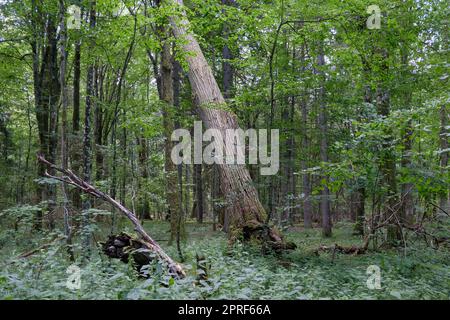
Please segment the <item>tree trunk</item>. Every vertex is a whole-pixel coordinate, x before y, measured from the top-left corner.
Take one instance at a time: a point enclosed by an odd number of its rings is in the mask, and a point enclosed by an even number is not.
[[[412,224],[415,213],[414,198],[413,194],[414,190],[414,184],[409,182],[401,184],[401,192],[402,206],[400,218],[402,222]],[[402,133],[403,139],[402,157],[401,164],[403,170],[406,170],[406,176],[410,175],[411,168],[412,164],[411,159],[412,156],[413,134],[412,122],[409,118]],[[405,110],[410,108],[412,96],[412,88],[407,88],[411,80],[408,68],[409,68],[408,64],[409,62],[408,53],[406,48],[402,48],[401,58],[402,68],[402,79],[406,85],[403,94],[404,106]]]
[[[234,71],[230,61],[233,57],[232,53],[227,43],[225,43],[222,50],[222,56],[223,62],[222,66],[223,70],[223,95],[226,100],[233,98],[233,91]],[[214,168],[212,176],[214,177],[216,185],[212,187],[213,192],[212,197],[217,200],[223,198],[220,187],[218,187],[221,183],[217,168]],[[214,205],[213,210],[213,216],[217,215],[221,217],[221,223],[225,232],[228,232],[228,227],[224,225],[225,220],[225,211],[223,207],[219,207],[216,205]],[[230,32],[230,26],[225,21],[222,32],[225,41],[228,41]],[[222,0],[222,4],[226,6],[231,6],[235,5],[235,0]],[[225,13],[226,9],[223,9],[224,13]]]
[[[302,181],[303,203],[303,210],[304,228],[312,228],[312,217],[313,211],[311,199],[311,193],[310,174],[305,171],[309,168],[308,167],[309,141],[308,136],[308,109],[307,105],[308,93],[306,89],[302,96],[301,102],[302,128],[302,138],[301,145],[303,151],[301,157],[301,163],[300,163],[302,174]],[[301,54],[301,63],[303,73],[306,69],[305,60],[305,46],[303,44]]]
[[[323,70],[319,70],[320,80],[318,96],[320,110],[319,113],[320,142],[320,156],[322,163],[326,164],[328,161],[328,140],[327,133],[328,129],[327,118],[327,110],[325,98],[325,76]],[[329,176],[325,175],[322,178],[324,182],[322,192],[321,191],[320,209],[322,217],[322,232],[325,237],[330,237],[332,234],[332,228],[330,202],[330,193],[327,185]],[[325,64],[325,60],[323,50],[323,44],[321,43],[319,48],[318,63],[319,68],[322,68]]]
[[[198,223],[203,223],[204,209],[204,199],[203,180],[202,173],[203,169],[203,165],[201,164],[195,164],[194,167],[194,173],[195,195],[195,200],[194,209],[195,217]]]
[[[232,98],[233,82],[234,74],[232,66],[229,60],[233,59],[232,53],[227,43],[225,43],[222,50],[223,68],[223,95],[226,100]],[[223,29],[223,36],[225,41],[227,41],[229,37],[229,33],[230,29],[229,25],[225,22]],[[222,0],[222,5],[230,6],[234,5],[235,0]]]
[[[46,153],[46,130],[45,123],[46,125],[45,116],[46,112],[41,105],[41,73],[39,72],[40,68],[40,49],[39,36],[40,32],[39,27],[40,26],[39,21],[40,18],[39,13],[39,9],[36,0],[31,0],[32,10],[32,17],[33,39],[31,42],[33,57],[33,74],[34,96],[36,114],[36,118],[38,126],[39,144],[39,151],[42,155]],[[38,210],[34,219],[34,228],[39,231],[42,227],[42,211]],[[45,189],[46,188],[39,184],[37,186],[37,198],[39,202],[43,200]],[[45,174],[45,166],[39,162],[38,167],[38,176],[40,177]]]
[[[163,122],[165,141],[165,163],[166,185],[166,196],[168,207],[171,226],[171,234],[169,243],[172,243],[176,239],[177,235],[179,219],[181,214],[181,204],[178,191],[178,173],[177,168],[171,158],[171,153],[173,146],[171,139],[172,132],[174,131],[174,105],[173,66],[172,58],[170,50],[170,44],[168,40],[164,40],[161,56],[161,93],[163,102]]]
[[[357,177],[355,183],[356,184],[355,188],[352,192],[350,197],[351,201],[350,207],[351,209],[351,215],[355,222],[353,232],[356,235],[364,235],[365,209],[366,191],[365,186],[365,182],[361,178]],[[369,85],[367,84],[364,90],[364,102],[367,104],[372,103],[372,91]],[[363,60],[364,68],[364,74],[367,81],[370,69]]]
[[[92,159],[91,130],[91,114],[94,101],[94,65],[91,63],[88,68],[86,87],[86,95],[85,118],[83,142],[83,164],[84,182],[91,184]],[[90,257],[90,249],[91,239],[90,222],[91,216],[89,212],[91,208],[91,202],[89,198],[83,200],[82,208],[83,212],[82,226],[83,238],[83,243],[85,250],[85,256]],[[89,28],[91,33],[90,36],[95,37],[92,33],[96,25],[96,2],[92,0],[90,2],[90,15],[89,19],[90,23]],[[95,44],[94,39],[90,39],[89,46],[91,50]]]
[[[233,239],[241,236],[245,239],[256,238],[272,242],[277,247],[283,247],[284,243],[278,231],[273,228],[268,228],[265,222],[266,214],[264,209],[258,198],[257,192],[252,183],[249,173],[244,165],[229,165],[221,164],[219,168],[222,192],[227,198],[226,213],[230,220],[230,237]],[[192,53],[186,58],[189,68],[189,77],[195,102],[198,107],[200,116],[206,128],[219,129],[225,138],[225,129],[238,129],[237,117],[231,112],[223,108],[226,104],[211,70],[194,36],[188,30],[190,26],[183,9],[180,17],[171,17],[170,20],[175,38],[183,40],[182,48],[186,52]],[[171,3],[177,3],[183,7],[183,0],[170,0]],[[225,146],[232,147],[232,142],[225,141]]]
[[[103,162],[102,138],[103,136],[103,111],[102,107],[100,103],[96,103],[94,109],[94,127],[95,161],[96,175],[95,173],[96,180],[100,180],[104,177]],[[95,82],[94,80],[96,91],[96,95],[101,102],[102,98],[99,94],[99,86],[102,87],[104,79],[103,78],[104,74],[102,68],[98,67],[97,66],[95,74]],[[102,90],[100,87],[100,91]]]
[[[67,41],[67,37],[65,21],[65,5],[64,0],[59,0],[60,12],[60,32],[61,42],[60,49],[61,53],[60,66],[60,80],[62,109],[61,130],[61,166],[62,170],[68,169],[67,126],[67,114],[68,102],[66,80],[67,53],[66,49]],[[73,262],[74,257],[71,245],[71,238],[72,234],[71,229],[71,225],[69,211],[69,201],[65,183],[61,183],[63,199],[64,225],[64,233],[66,237],[66,242],[68,246],[67,250],[70,258]]]
[[[380,169],[383,175],[383,182],[387,190],[382,212],[385,220],[389,220],[392,224],[387,227],[387,240],[392,243],[396,240],[401,240],[401,229],[396,225],[399,220],[399,211],[397,195],[396,170],[396,162],[395,155],[391,148],[392,138],[392,134],[391,130],[387,129],[384,135],[383,142],[383,150],[381,150],[380,164]],[[377,111],[380,116],[388,117],[390,113],[390,94],[389,90],[384,83],[379,83],[377,90]],[[388,60],[388,53],[386,49],[378,49],[381,53],[383,60],[381,66],[381,70],[383,78],[387,77],[387,75],[389,68],[387,58]]]
[[[147,165],[148,151],[147,141],[143,136],[137,139],[139,159],[139,164],[141,176],[138,183],[138,188],[141,194],[141,206],[139,214],[139,218],[141,221],[145,219],[150,219],[150,206],[148,198],[147,191],[142,192],[142,182],[145,182],[149,177]]]
[[[184,224],[186,213],[188,211],[183,210],[183,202],[184,198],[183,187],[183,164],[178,164],[177,167],[178,193],[179,211],[177,217],[177,221],[170,222],[175,225],[176,231],[176,236],[177,248],[179,256],[182,262],[184,260],[181,248],[181,239],[185,237],[185,224]],[[176,113],[175,119],[174,121],[175,129],[181,129],[180,119],[181,113],[180,115],[181,107],[180,103],[181,85],[181,76],[182,68],[180,63],[172,56],[172,61],[173,70],[172,74],[173,82],[173,88],[174,106]]]
[[[449,114],[447,105],[443,104],[440,109],[440,123],[441,121],[440,130],[440,147],[441,151],[440,158],[440,165],[442,174],[445,180],[443,181],[448,181],[448,169],[449,147],[449,139],[450,135],[449,126]],[[440,207],[448,213],[450,212],[450,195],[449,188],[445,188],[447,189],[441,194],[440,199]]]
[[[33,55],[33,73],[36,116],[39,135],[40,153],[50,159],[55,160],[56,156],[57,140],[57,105],[60,94],[57,57],[57,50],[56,27],[52,17],[49,15],[46,19],[42,16],[41,11],[35,0],[32,1],[33,35],[33,39],[31,43]],[[39,184],[37,190],[39,201],[48,201],[50,214],[50,229],[54,224],[53,218],[56,199],[56,187],[53,185],[43,185]],[[36,216],[34,226],[37,230],[42,227],[42,213],[40,210]],[[45,168],[42,164],[38,164],[38,176],[44,176]],[[41,21],[45,19],[45,31]],[[45,38],[40,40],[41,33]]]
[[[50,51],[49,64],[50,72],[47,84],[44,79],[44,85],[47,90],[43,91],[48,93],[48,98],[44,93],[43,100],[49,102],[50,119],[49,126],[49,141],[48,158],[52,163],[56,162],[57,155],[58,135],[57,131],[58,125],[58,104],[60,93],[60,87],[58,74],[59,70],[57,59],[57,42],[56,27],[51,19],[49,19],[47,32],[48,32]],[[53,230],[55,226],[55,219],[54,221],[56,206],[57,192],[55,183],[48,186],[48,194],[49,224],[50,229]],[[52,175],[54,172],[50,172]]]
[[[81,68],[81,43],[78,39],[75,44],[74,61],[73,95],[73,109],[72,118],[71,157],[71,162],[73,170],[78,173],[80,169],[80,150],[78,141],[80,136],[80,90]],[[80,193],[76,189],[71,192],[72,203],[73,201],[73,207],[80,209],[82,205]]]

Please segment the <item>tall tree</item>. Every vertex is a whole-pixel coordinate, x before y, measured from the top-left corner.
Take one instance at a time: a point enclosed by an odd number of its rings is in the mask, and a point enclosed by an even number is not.
[[[172,160],[171,155],[173,144],[171,140],[171,136],[174,129],[174,105],[173,66],[173,62],[171,52],[171,47],[170,42],[164,38],[161,55],[161,96],[163,103],[162,112],[163,110],[163,122],[165,142],[165,164],[166,186],[166,196],[168,206],[171,225],[171,231],[170,244],[177,238],[178,226],[182,209],[182,204],[180,200],[178,188],[179,187],[178,178],[178,171],[176,166]]]
[[[73,104],[72,117],[71,160],[71,166],[75,172],[79,172],[81,163],[80,162],[81,158],[80,153],[79,143],[78,143],[80,136],[80,92],[81,70],[81,40],[79,37],[75,42],[74,56],[73,61],[73,68],[74,72],[73,79]],[[72,200],[74,208],[80,209],[82,205],[80,193],[75,189],[72,193]]]
[[[83,148],[83,167],[84,179],[87,183],[91,183],[92,163],[91,123],[91,118],[92,108],[95,102],[94,81],[94,73],[95,69],[94,62],[90,61],[88,68],[86,83],[86,100],[84,125]],[[91,202],[89,198],[85,198],[82,205],[83,211],[82,227],[83,229],[83,244],[85,248],[86,257],[90,255],[91,236],[90,223],[91,216],[90,212],[91,206]],[[89,8],[89,29],[90,33],[89,46],[90,51],[94,48],[95,44],[94,34],[94,30],[96,26],[96,0],[91,0]]]
[[[56,128],[57,124],[57,105],[59,98],[59,90],[60,90],[58,73],[59,71],[57,60],[57,38],[54,13],[50,12],[42,13],[42,8],[33,0],[32,3],[32,26],[33,34],[31,43],[33,59],[33,75],[36,115],[39,133],[40,153],[53,161],[56,160],[57,136]],[[56,189],[54,184],[46,185],[38,185],[38,197],[39,201],[49,201],[50,219],[50,227],[53,227],[54,206],[56,201]],[[41,228],[42,220],[42,212],[38,211],[36,218],[35,225],[37,229]],[[38,168],[38,172],[39,176],[44,176],[45,168],[41,163]],[[39,37],[43,35],[43,40]]]
[[[172,0],[168,3],[181,5],[181,17],[171,17],[170,20],[175,37],[183,42],[182,47],[184,51],[192,53],[186,58],[189,69],[189,78],[200,116],[206,128],[212,128],[220,130],[225,139],[223,143],[227,148],[235,145],[230,141],[226,141],[225,129],[239,129],[236,115],[225,109],[226,103],[209,66],[197,41],[189,30],[189,23],[183,8],[183,0]],[[265,220],[266,213],[259,200],[257,192],[251,180],[248,170],[242,165],[233,165],[219,164],[219,169],[223,194],[227,196],[227,204],[226,211],[230,221],[231,230],[230,234],[232,238],[243,236],[245,240],[254,237],[271,243],[276,246],[283,247],[284,243],[280,234],[276,229],[267,227]]]
[[[68,168],[68,151],[67,128],[67,120],[68,98],[66,80],[66,74],[67,58],[68,54],[66,49],[67,43],[67,32],[65,20],[65,0],[59,0],[60,16],[60,76],[61,98],[62,105],[61,126],[61,168],[64,170]],[[62,206],[64,214],[64,233],[66,237],[66,241],[68,246],[68,250],[71,260],[74,260],[73,252],[71,247],[72,241],[72,234],[69,210],[69,201],[68,194],[65,183],[62,183],[63,206]]]
[[[327,111],[325,91],[325,73],[323,69],[325,65],[325,57],[322,41],[319,45],[319,50],[317,60],[319,80],[318,98],[319,106],[319,118],[320,140],[320,158],[323,164],[328,164],[328,135]],[[330,237],[332,233],[331,211],[330,204],[330,192],[328,186],[328,178],[325,174],[322,178],[323,183],[320,202],[320,209],[322,217],[322,225],[323,235],[326,237]]]
[[[309,135],[308,128],[308,93],[306,89],[304,89],[301,95],[301,99],[300,103],[302,120],[302,132],[301,147],[303,151],[301,155],[302,184],[303,200],[303,210],[304,228],[312,228],[312,218],[313,210],[311,198],[311,188],[310,175],[307,171],[308,167],[308,159],[310,150],[309,148],[310,144],[308,136]],[[305,59],[306,53],[306,46],[303,42],[301,52],[301,66],[302,74],[305,74],[306,68],[306,63]]]

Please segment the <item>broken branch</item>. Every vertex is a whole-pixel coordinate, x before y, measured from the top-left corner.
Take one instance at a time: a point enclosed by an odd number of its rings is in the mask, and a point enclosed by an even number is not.
[[[147,248],[149,250],[155,253],[159,260],[165,263],[170,273],[179,278],[184,278],[186,275],[181,265],[172,260],[162,249],[157,242],[152,239],[147,233],[142,226],[135,214],[107,194],[99,190],[80,178],[69,169],[60,168],[46,160],[42,155],[38,155],[38,161],[63,174],[62,176],[55,176],[51,175],[47,172],[44,173],[46,177],[55,179],[65,183],[67,183],[78,188],[84,192],[95,197],[103,200],[109,203],[117,209],[131,221],[137,234],[142,238],[143,243]]]

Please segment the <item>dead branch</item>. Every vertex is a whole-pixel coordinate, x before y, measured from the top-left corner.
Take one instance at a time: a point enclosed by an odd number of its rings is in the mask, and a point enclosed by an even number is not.
[[[26,258],[42,250],[47,248],[53,244],[54,243],[65,238],[65,236],[61,237],[58,237],[54,239],[50,242],[44,244],[37,248],[27,252],[23,253],[18,256],[17,255],[17,259],[24,258]]]
[[[152,239],[147,233],[142,226],[135,214],[126,208],[110,196],[84,181],[75,174],[69,169],[64,169],[60,168],[46,160],[42,155],[38,155],[38,161],[39,161],[45,164],[50,168],[63,174],[62,176],[56,176],[50,175],[46,170],[45,176],[71,185],[81,190],[85,193],[108,202],[117,209],[131,221],[137,234],[141,237],[143,242],[148,249],[156,254],[160,261],[166,264],[169,272],[178,278],[184,278],[186,275],[181,265],[172,260],[162,249],[157,242]]]
[[[372,235],[368,235],[365,239],[365,240],[362,246],[356,246],[346,247],[336,244],[333,246],[321,246],[313,252],[318,255],[319,255],[320,252],[332,252],[333,256],[333,261],[334,259],[334,255],[337,253],[349,254],[358,255],[366,253],[368,249],[369,243],[371,236]]]
[[[430,204],[434,207],[438,209],[448,216],[450,216],[450,214],[442,208],[441,207],[437,205],[432,202],[427,202]]]

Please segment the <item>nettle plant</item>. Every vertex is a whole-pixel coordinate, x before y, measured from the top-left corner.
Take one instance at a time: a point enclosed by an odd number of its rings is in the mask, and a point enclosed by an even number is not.
[[[42,211],[42,205],[30,205],[26,204],[24,205],[20,205],[6,209],[0,212],[0,216],[4,222],[2,222],[15,230],[13,231],[19,231],[19,229],[30,230],[32,226],[37,212]]]

